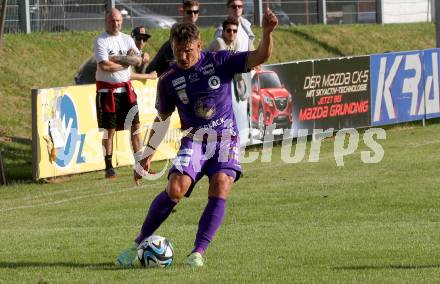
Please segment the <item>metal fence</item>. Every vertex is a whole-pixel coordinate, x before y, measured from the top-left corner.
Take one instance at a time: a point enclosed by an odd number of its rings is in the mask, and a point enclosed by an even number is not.
[[[102,0],[8,0],[5,33],[22,32],[49,31],[49,32],[75,30],[82,31],[86,30],[93,31],[103,29],[104,5],[107,1]],[[281,25],[326,23],[330,24],[363,23],[375,23],[381,20],[378,16],[380,5],[389,2],[409,1],[407,0],[297,0],[273,1],[259,0],[268,4],[277,15]],[[116,7],[122,10],[125,18],[124,23],[125,28],[143,25],[149,28],[168,28],[181,18],[181,8],[182,0],[114,0]],[[203,26],[216,26],[226,17],[226,0],[200,0],[200,13],[198,25]],[[255,9],[254,0],[244,0],[244,16],[252,22],[256,22]],[[416,0],[423,1],[433,2],[435,0]]]

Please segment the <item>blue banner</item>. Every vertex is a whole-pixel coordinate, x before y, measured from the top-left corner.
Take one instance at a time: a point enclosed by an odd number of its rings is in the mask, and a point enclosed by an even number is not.
[[[412,51],[410,52],[403,52],[372,55],[370,58],[371,82],[371,124],[374,126],[398,123],[417,120],[422,120],[425,116],[424,88],[425,86],[424,67],[424,51]]]
[[[440,49],[433,49],[429,50],[425,50],[423,55],[424,77],[425,84],[424,87],[426,114],[427,119],[431,118],[440,117],[440,111],[439,88],[439,59]]]

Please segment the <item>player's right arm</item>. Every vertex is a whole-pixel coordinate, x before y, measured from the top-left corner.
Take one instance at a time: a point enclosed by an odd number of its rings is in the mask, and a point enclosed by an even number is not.
[[[151,161],[156,150],[164,139],[170,125],[170,118],[176,107],[175,97],[171,94],[171,90],[169,88],[170,82],[166,77],[165,75],[159,79],[157,90],[156,101],[157,114],[147,138],[147,143],[145,149],[142,154],[142,157],[135,158],[135,161],[138,160],[142,168],[136,167],[136,171],[134,177],[136,184],[139,184],[139,181],[142,177],[142,173],[150,170]]]
[[[139,168],[136,164],[135,169],[134,178],[136,185],[139,185],[139,180],[142,179],[143,173],[147,173],[150,172],[151,164],[152,159],[157,149],[165,137],[170,125],[170,118],[173,113],[158,113],[154,121],[151,129],[148,134],[146,146],[139,161],[140,166]],[[135,157],[135,163],[137,162]]]

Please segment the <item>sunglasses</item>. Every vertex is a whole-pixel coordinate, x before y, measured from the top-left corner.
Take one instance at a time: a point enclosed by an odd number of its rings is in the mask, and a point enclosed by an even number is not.
[[[199,12],[199,10],[186,10],[186,14],[190,15],[195,14],[197,15]]]
[[[136,37],[135,40],[138,41],[142,41],[146,42],[148,39],[144,37]]]
[[[230,5],[229,7],[233,9],[242,9],[243,7],[243,5]]]
[[[236,29],[228,28],[227,27],[226,32],[229,33],[233,32],[234,34],[237,33],[238,30]]]

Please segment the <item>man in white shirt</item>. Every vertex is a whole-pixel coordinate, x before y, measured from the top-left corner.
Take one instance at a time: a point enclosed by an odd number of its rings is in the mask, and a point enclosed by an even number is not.
[[[132,37],[120,32],[122,25],[123,18],[119,10],[114,8],[107,12],[106,11],[105,24],[106,31],[100,34],[96,39],[94,45],[94,52],[98,67],[96,73],[96,78],[97,94],[96,99],[98,126],[106,130],[103,137],[103,145],[105,150],[106,178],[114,178],[117,177],[112,164],[113,142],[113,138],[117,130],[123,130],[125,121],[132,107],[137,106],[136,95],[130,81],[131,71],[131,67],[141,63],[140,51],[138,50]],[[136,110],[136,114],[128,118],[131,126],[131,142],[134,153],[141,150],[140,134],[135,134],[139,128],[139,117]]]
[[[240,143],[242,146],[249,143],[250,127],[248,112],[248,104],[247,100],[251,97],[251,74],[250,73],[243,73],[242,76],[245,84],[245,88],[235,89],[232,90],[233,102],[232,104],[239,132],[240,139]],[[253,43],[255,36],[251,29],[251,23],[242,16],[243,12],[243,0],[227,0],[227,13],[229,17],[237,19],[239,23],[237,34],[237,43],[238,47],[237,51],[249,51],[254,50]],[[221,26],[216,29],[215,38],[222,37],[223,27]]]

